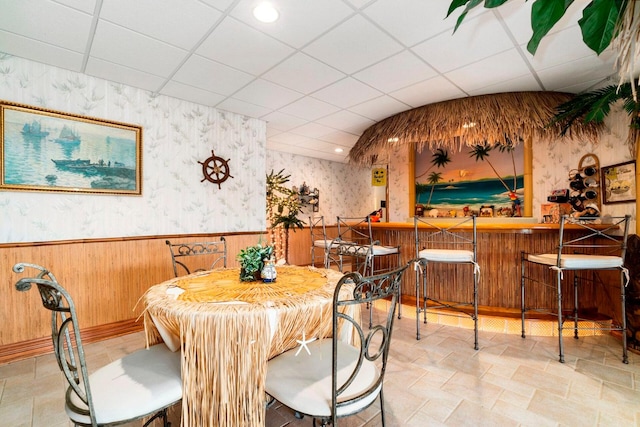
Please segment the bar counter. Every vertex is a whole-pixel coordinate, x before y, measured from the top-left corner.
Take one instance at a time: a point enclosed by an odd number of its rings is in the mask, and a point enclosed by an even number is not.
[[[513,311],[520,311],[520,262],[521,252],[538,253],[554,252],[558,244],[559,224],[535,223],[533,219],[525,218],[503,222],[496,218],[479,218],[477,225],[477,257],[481,270],[479,289],[479,305],[490,309]],[[413,221],[409,222],[372,223],[373,236],[383,244],[400,246],[402,260],[406,261],[415,257],[416,253]],[[462,300],[458,294],[460,287],[470,287],[473,282],[471,269],[456,269],[452,265],[438,266],[437,284],[439,293],[451,301]],[[592,286],[590,290],[581,291],[580,300],[581,307],[592,308],[609,317],[619,318],[618,296],[602,286]],[[540,290],[536,297],[541,307],[546,306],[554,306],[555,290],[537,286]],[[415,297],[415,276],[407,273],[403,279],[402,294]],[[581,235],[580,227],[568,224],[565,228],[565,233]],[[572,292],[565,292],[566,307],[573,306]],[[571,283],[573,274],[569,271],[565,278],[565,283]],[[421,223],[418,228],[428,233],[429,227]],[[447,218],[438,219],[438,223],[447,224]],[[608,225],[593,225],[594,228],[604,229]]]

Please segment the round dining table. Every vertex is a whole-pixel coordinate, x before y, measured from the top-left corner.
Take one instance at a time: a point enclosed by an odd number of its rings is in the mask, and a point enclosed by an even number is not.
[[[331,336],[333,293],[342,273],[333,270],[310,267],[278,266],[277,281],[269,283],[239,281],[239,268],[218,269],[175,278],[151,287],[142,298],[145,306],[144,317],[147,345],[163,342],[174,351],[182,351],[183,392],[181,422],[183,427],[196,426],[265,426],[266,396],[264,390],[267,362],[270,358],[299,345],[302,351],[306,342]]]

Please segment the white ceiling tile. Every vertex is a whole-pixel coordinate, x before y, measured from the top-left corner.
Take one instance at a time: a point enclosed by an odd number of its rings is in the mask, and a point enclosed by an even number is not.
[[[295,134],[312,138],[318,138],[333,132],[335,132],[335,129],[313,122],[309,122],[309,123],[291,130],[290,132]]]
[[[530,74],[529,68],[516,49],[511,49],[488,58],[478,61],[473,64],[460,68],[445,74],[447,78],[463,90],[469,92],[480,88],[499,83],[499,82]]]
[[[50,45],[40,41],[20,36],[15,34],[0,30],[0,51],[9,54],[66,69],[78,72],[82,71],[83,59],[83,55],[78,52]]]
[[[348,77],[312,94],[313,97],[342,108],[346,108],[380,96],[383,93],[350,77]]]
[[[307,94],[311,93],[340,79],[346,76],[345,74],[332,68],[301,52],[300,51],[276,66],[263,75],[262,78],[290,88],[302,93]]]
[[[216,106],[218,108],[227,111],[251,117],[260,117],[264,115],[269,113],[271,110],[267,108],[260,106],[236,99],[232,98],[228,98]]]
[[[0,28],[8,32],[78,52],[83,52],[89,39],[92,20],[92,16],[79,11],[50,1],[28,0],[1,0],[0,5]],[[74,31],[62,31],[71,27]]]
[[[540,44],[539,48],[533,57],[527,52],[528,59],[535,70],[541,70],[565,63],[588,57],[599,60],[602,63],[613,63],[614,59],[614,55],[611,48],[607,49],[597,57],[594,56],[592,51],[583,43],[581,34],[577,26],[557,32],[551,37],[546,38],[544,43]],[[523,46],[523,50],[526,50],[526,46]]]
[[[221,12],[203,4],[196,0],[180,0],[180,7],[174,8],[175,0],[110,0],[102,2],[102,8],[100,14],[100,18],[134,30],[138,32],[189,51],[209,30],[222,15]]]
[[[121,83],[151,91],[156,91],[164,81],[164,78],[147,73],[95,58],[90,58],[87,63],[86,70],[86,74],[105,79]]]
[[[299,135],[289,132],[283,132],[276,135],[271,138],[272,141],[278,142],[283,144],[296,145],[301,144],[305,141],[310,140],[311,138]]]
[[[375,63],[400,51],[403,47],[379,29],[360,16],[354,16],[304,48],[305,52],[335,68],[348,74],[353,73]]]
[[[374,121],[370,119],[346,110],[342,110],[316,120],[319,123],[337,129],[341,129],[350,132],[359,133],[375,123]]]
[[[555,90],[570,86],[575,85],[579,82],[587,82],[595,80],[603,79],[615,73],[613,66],[613,60],[609,63],[600,63],[597,58],[590,57],[563,64],[543,70],[538,71],[538,75],[547,90]]]
[[[56,2],[64,5],[81,11],[90,14],[94,12],[96,4],[96,0],[57,0]]]
[[[311,0],[278,0],[275,5],[279,12],[279,18],[276,22],[268,24],[257,21],[252,15],[252,11],[257,2],[253,0],[241,0],[231,13],[232,16],[296,48],[302,47],[353,13],[353,10],[346,5],[340,0],[325,0],[319,1]]]
[[[178,82],[190,85],[204,89],[208,91],[225,95],[230,95],[253,80],[253,76],[219,63],[207,59],[197,55],[192,55],[176,73],[173,78]]]
[[[503,28],[493,14],[485,13],[474,19],[466,19],[455,33],[446,32],[413,47],[412,50],[436,70],[443,73],[462,67],[511,48],[513,48],[513,44]]]
[[[437,76],[433,78],[399,90],[391,93],[390,96],[415,108],[425,105],[441,101],[459,98],[468,95],[445,78],[441,76]]]
[[[452,30],[456,22],[456,16],[445,19],[450,2],[444,1],[404,0],[399,4],[397,0],[379,0],[362,11],[379,25],[407,46],[411,46],[446,30]]]
[[[325,141],[334,143],[346,148],[351,148],[356,143],[360,136],[351,133],[340,131],[335,131],[318,138]]]
[[[186,56],[188,52],[141,34],[105,21],[99,21],[91,50],[91,55],[103,60],[127,66],[131,68],[161,76],[168,77]]]
[[[497,83],[470,91],[468,95],[472,96],[483,95],[495,93],[530,91],[538,91],[543,90],[537,80],[532,75],[528,74],[514,79],[502,80]]]
[[[316,99],[308,97],[305,97],[280,109],[279,111],[312,121],[324,116],[331,114],[339,110],[337,107]]]
[[[378,121],[405,110],[410,109],[410,106],[402,103],[386,95],[381,97],[350,108],[351,111],[369,118],[373,120]]]
[[[262,79],[257,79],[234,94],[235,98],[273,109],[277,109],[294,101],[304,96],[299,93],[275,84]]]
[[[287,131],[291,129],[302,125],[308,121],[301,118],[287,114],[277,111],[273,112],[268,114],[261,117],[263,120],[267,121],[267,127],[272,127],[279,130],[283,131]]]
[[[209,36],[195,52],[205,57],[228,65],[255,75],[263,73],[288,56],[293,52],[292,48],[266,35],[235,19],[227,17]]]
[[[409,86],[432,77],[436,75],[435,70],[426,64],[409,51],[404,51],[359,72],[354,75],[355,78],[364,82],[387,93]]]
[[[270,138],[283,132],[283,131],[276,129],[271,126],[270,126],[267,124],[266,134],[267,138]]]
[[[203,105],[214,106],[226,98],[225,96],[199,88],[191,86],[175,81],[168,81],[159,93],[177,98],[183,99]]]
[[[199,0],[204,3],[216,8],[221,11],[225,11],[235,0]]]
[[[511,0],[495,10],[503,19],[506,25],[515,38],[518,44],[527,44],[533,33],[531,23],[531,9],[534,2],[523,0]],[[582,16],[582,9],[586,6],[587,2],[583,1],[577,1],[570,5],[564,15],[554,26],[550,31],[547,36],[543,38],[540,47],[544,44],[549,35],[575,25]]]

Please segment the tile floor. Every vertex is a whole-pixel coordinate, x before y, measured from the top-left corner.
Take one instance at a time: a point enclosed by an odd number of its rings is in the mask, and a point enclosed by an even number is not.
[[[621,342],[612,336],[589,336],[576,340],[566,337],[566,364],[557,362],[557,339],[552,337],[530,337],[523,339],[518,335],[484,331],[480,333],[480,351],[472,350],[472,330],[432,323],[422,327],[422,340],[415,340],[415,319],[410,317],[411,308],[405,307],[405,318],[396,321],[389,364],[384,388],[387,426],[640,426],[640,355],[631,352],[628,365],[621,363]],[[63,408],[64,384],[52,354],[0,366],[0,427],[70,427]],[[85,346],[89,365],[93,369],[144,345],[143,333],[136,333]],[[287,408],[275,406],[267,410],[267,427],[310,425],[309,417],[298,421]],[[380,425],[379,405],[375,404],[361,414],[344,419],[339,425],[347,427]],[[171,410],[172,426],[179,427],[179,405]],[[133,422],[130,427],[143,425]]]

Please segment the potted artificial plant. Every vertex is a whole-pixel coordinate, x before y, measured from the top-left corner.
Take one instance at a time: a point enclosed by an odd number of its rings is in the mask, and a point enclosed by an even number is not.
[[[237,260],[239,261],[241,266],[240,277],[240,281],[257,281],[260,277],[260,273],[264,265],[264,261],[270,258],[273,252],[273,246],[263,246],[260,242],[257,245],[251,246],[241,249],[237,256]]]

